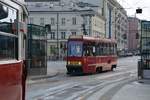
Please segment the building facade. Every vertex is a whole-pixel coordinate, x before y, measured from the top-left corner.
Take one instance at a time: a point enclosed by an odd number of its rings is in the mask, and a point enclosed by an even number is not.
[[[66,56],[66,52],[67,44],[66,45],[67,40],[70,35],[81,35],[84,33],[84,29],[86,31],[86,35],[93,36],[98,36],[105,37],[105,26],[104,28],[105,22],[105,18],[98,13],[95,9],[97,6],[94,6],[86,3],[86,4],[80,2],[78,3],[70,2],[71,4],[57,2],[51,3],[53,2],[27,2],[27,7],[29,11],[30,16],[29,17],[29,23],[43,26],[47,24],[50,24],[51,26],[51,31],[48,35],[47,39],[48,43],[48,48],[47,52],[48,56],[48,59],[54,59],[54,60],[58,58],[62,59]],[[93,7],[94,9],[90,9],[87,6]]]
[[[128,50],[132,52],[136,51],[139,47],[140,31],[141,33],[140,28],[140,20],[138,18],[132,17],[128,17],[128,36],[127,34],[128,38]]]
[[[127,22],[127,14],[124,8],[115,0],[102,0],[104,1],[103,4],[104,2],[103,11],[103,15],[105,16],[106,20],[105,26],[106,30],[106,38],[111,38],[116,40],[117,42],[117,48],[118,52],[123,51],[127,49],[127,29],[128,31]]]

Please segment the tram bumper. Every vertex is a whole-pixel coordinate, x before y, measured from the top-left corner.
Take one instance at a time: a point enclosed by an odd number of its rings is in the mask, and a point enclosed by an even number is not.
[[[67,74],[82,74],[83,72],[82,65],[66,65],[67,70]]]

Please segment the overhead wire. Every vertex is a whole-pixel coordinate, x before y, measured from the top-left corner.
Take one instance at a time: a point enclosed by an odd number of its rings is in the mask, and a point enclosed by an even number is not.
[[[135,3],[133,4],[135,5],[141,2],[143,0],[140,0]]]

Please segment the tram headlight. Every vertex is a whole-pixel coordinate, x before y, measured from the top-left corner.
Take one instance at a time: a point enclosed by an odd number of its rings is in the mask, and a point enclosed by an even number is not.
[[[68,61],[68,63],[66,64],[71,65],[82,65],[82,62],[80,61]]]
[[[78,65],[81,65],[82,64],[80,60],[78,63]]]
[[[72,62],[68,61],[68,65],[72,64],[70,63]]]

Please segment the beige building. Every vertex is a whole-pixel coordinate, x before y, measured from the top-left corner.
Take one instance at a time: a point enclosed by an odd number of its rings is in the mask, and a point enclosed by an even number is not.
[[[105,18],[99,13],[98,12],[98,7],[88,3],[84,4],[83,2],[75,3],[77,2],[69,2],[72,4],[66,4],[64,3],[62,4],[59,2],[52,3],[48,2],[27,2],[27,7],[29,11],[30,16],[29,17],[29,23],[31,24],[35,24],[45,26],[43,25],[50,24],[51,26],[51,31],[52,32],[48,33],[47,39],[48,45],[47,55],[48,53],[48,59],[56,59],[57,56],[62,59],[66,56],[66,52],[67,40],[70,35],[80,35],[84,33],[83,30],[83,23],[85,26],[85,28],[87,35],[92,36],[98,36],[105,37]]]

